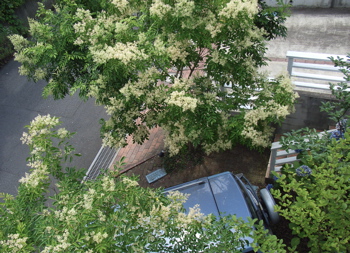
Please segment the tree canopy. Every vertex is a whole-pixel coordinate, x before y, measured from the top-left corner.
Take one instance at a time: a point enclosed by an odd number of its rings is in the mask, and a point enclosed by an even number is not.
[[[122,252],[239,252],[250,244],[245,238],[252,238],[251,246],[256,250],[285,252],[282,242],[265,230],[262,224],[255,224],[256,230],[252,229],[254,221],[247,223],[233,216],[226,216],[219,220],[211,216],[202,215],[199,207],[195,206],[185,215],[182,204],[187,198],[178,192],[165,196],[160,189],[142,188],[138,185],[136,178],[123,176],[114,179],[107,171],[96,180],[90,181],[83,180],[86,170],[62,166],[74,156],[74,149],[67,141],[72,134],[63,128],[59,128],[59,118],[40,115],[33,120],[22,138],[22,142],[30,146],[30,156],[27,161],[31,171],[20,180],[17,196],[1,193],[0,212],[0,252],[7,252]]]
[[[230,148],[237,142],[243,142],[252,147],[268,146],[272,131],[270,122],[278,123],[293,110],[293,104],[296,97],[288,78],[282,76],[274,80],[269,80],[266,76],[258,72],[258,68],[265,64],[266,41],[277,36],[286,36],[286,29],[283,25],[286,15],[285,8],[269,8],[263,1],[227,0],[146,0],[80,1],[60,0],[53,10],[45,10],[41,5],[36,20],[30,20],[30,35],[28,39],[15,35],[10,37],[16,49],[16,60],[22,63],[19,72],[34,80],[44,79],[48,81],[44,94],[60,98],[77,91],[83,99],[93,96],[97,103],[105,106],[111,118],[107,121],[102,120],[102,133],[105,145],[116,146],[125,145],[126,135],[132,135],[134,142],[141,143],[148,137],[150,128],[160,126],[166,131],[165,142],[171,154],[176,154],[184,146],[200,147],[208,153]]]

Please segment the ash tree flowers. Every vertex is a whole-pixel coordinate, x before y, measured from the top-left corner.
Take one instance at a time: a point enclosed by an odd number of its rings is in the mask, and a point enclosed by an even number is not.
[[[187,197],[177,192],[173,192],[167,197],[163,195],[160,189],[142,188],[138,185],[137,178],[122,176],[116,179],[107,173],[92,181],[83,181],[86,170],[61,166],[74,154],[74,150],[67,141],[72,134],[66,130],[62,131],[59,127],[59,119],[55,117],[38,115],[28,127],[28,132],[24,134],[24,142],[29,145],[30,151],[37,150],[33,155],[32,151],[29,158],[30,173],[21,179],[17,195],[1,194],[0,217],[0,251],[5,253],[22,252],[43,252],[47,253],[70,252],[176,252],[187,252],[191,251],[210,252],[224,249],[230,252],[239,252],[248,244],[242,239],[245,235],[254,238],[253,247],[257,249],[267,247],[277,252],[284,252],[283,245],[276,237],[271,235],[260,225],[252,232],[253,221],[246,223],[234,217],[227,217],[222,220],[217,220],[213,217],[203,215],[200,211],[200,206],[195,206],[185,215],[182,205]],[[235,233],[231,232],[229,228],[234,228]],[[50,188],[55,184],[55,190]]]
[[[101,130],[105,145],[116,146],[123,146],[127,135],[132,135],[135,142],[141,143],[147,139],[150,129],[159,126],[165,130],[167,146],[171,154],[176,154],[184,147],[201,147],[207,153],[230,148],[238,142],[243,142],[253,146],[268,146],[267,141],[273,130],[268,126],[272,122],[280,122],[289,113],[295,98],[293,91],[288,87],[279,93],[271,93],[267,96],[257,93],[260,89],[275,90],[283,82],[279,78],[271,82],[263,75],[258,72],[259,67],[265,64],[266,40],[285,34],[283,23],[285,19],[284,6],[274,10],[278,18],[270,21],[268,6],[260,1],[233,0],[215,1],[176,0],[172,1],[158,0],[100,1],[93,5],[84,1],[58,1],[54,11],[46,10],[41,6],[36,20],[30,20],[30,36],[27,40],[17,35],[10,37],[16,49],[16,59],[22,63],[20,73],[34,80],[44,79],[48,81],[44,94],[60,98],[77,91],[83,99],[93,96],[98,104],[105,106],[110,117],[108,121],[103,121]],[[261,115],[258,121],[249,121],[254,113]],[[243,108],[249,103],[254,111],[250,112]],[[233,85],[231,89],[223,88],[229,83]],[[287,99],[277,99],[282,94]],[[251,97],[259,97],[255,102]],[[232,116],[235,111],[239,116]]]

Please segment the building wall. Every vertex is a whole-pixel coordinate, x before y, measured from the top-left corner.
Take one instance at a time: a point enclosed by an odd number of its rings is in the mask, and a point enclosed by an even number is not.
[[[330,8],[334,7],[335,8],[350,7],[350,0],[293,0],[292,3],[293,7],[301,7],[326,8]],[[276,0],[265,0],[265,1],[268,5],[275,6],[276,6]],[[285,3],[289,3],[291,1],[287,0],[284,0]]]
[[[299,96],[297,104],[295,106],[295,112],[287,116],[286,120],[283,122],[281,126],[277,127],[276,133],[281,134],[302,128],[308,127],[309,128],[314,128],[318,130],[328,130],[330,126],[335,126],[335,122],[329,119],[327,113],[319,111],[322,104],[322,100],[324,102],[333,100],[331,94],[327,95],[313,92],[302,92],[298,91]]]

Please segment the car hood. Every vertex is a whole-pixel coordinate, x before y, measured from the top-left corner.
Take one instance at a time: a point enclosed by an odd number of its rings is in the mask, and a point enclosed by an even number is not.
[[[225,172],[217,175],[202,178],[166,189],[165,192],[174,191],[178,190],[182,193],[189,194],[188,200],[184,203],[184,207],[188,213],[190,207],[192,207],[198,204],[202,213],[206,215],[213,214],[218,217],[224,215],[235,215],[244,219],[245,220],[251,215],[241,190],[233,175],[229,172]]]

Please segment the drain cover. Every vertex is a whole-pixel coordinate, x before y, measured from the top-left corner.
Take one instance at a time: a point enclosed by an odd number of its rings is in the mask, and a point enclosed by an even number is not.
[[[164,168],[160,168],[155,171],[151,172],[150,174],[146,175],[146,180],[147,178],[148,183],[152,183],[158,180],[163,177],[167,174]]]

